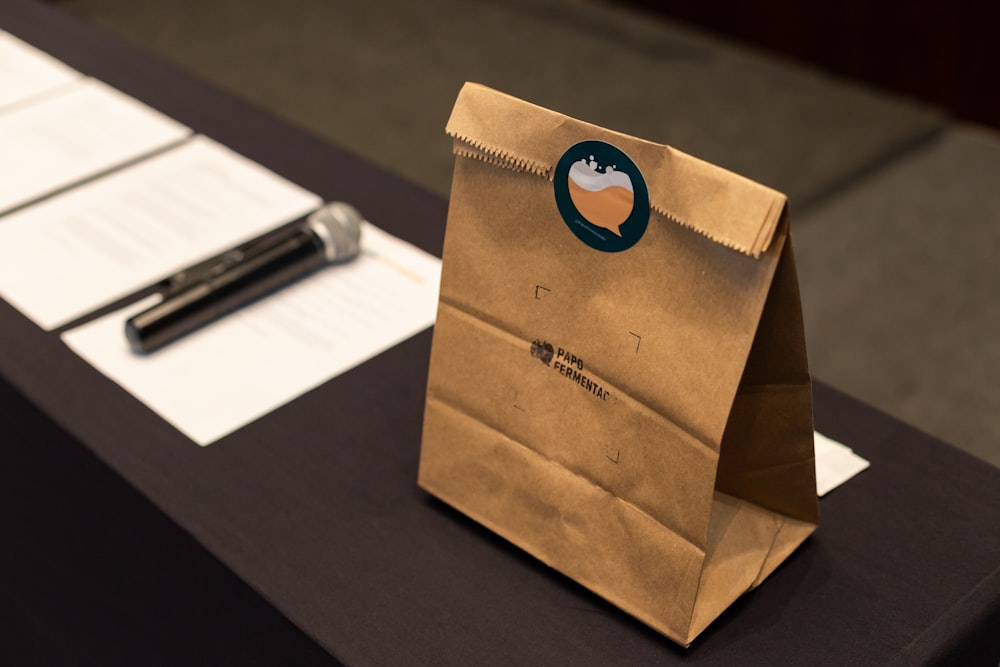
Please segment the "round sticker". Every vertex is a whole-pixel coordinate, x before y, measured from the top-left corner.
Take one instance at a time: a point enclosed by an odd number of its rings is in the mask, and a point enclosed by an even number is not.
[[[569,148],[558,161],[554,174],[554,188],[557,207],[564,220],[575,236],[592,248],[606,252],[620,252],[633,246],[645,233],[649,219],[649,197],[645,181],[635,163],[617,147],[602,141],[583,141]]]

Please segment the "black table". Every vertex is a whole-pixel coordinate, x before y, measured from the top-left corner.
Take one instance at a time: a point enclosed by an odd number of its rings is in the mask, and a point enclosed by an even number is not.
[[[997,664],[1000,648],[1000,471],[817,382],[814,390],[816,427],[868,457],[873,467],[821,501],[822,524],[818,532],[760,588],[739,601],[685,651],[420,491],[415,484],[424,389],[431,335],[426,331],[206,448],[199,448],[70,351],[54,332],[43,332],[6,303],[0,302],[0,419],[4,425],[0,479],[0,615],[0,664],[431,664],[891,664]],[[379,226],[437,255],[442,243],[447,202],[78,23],[50,6],[24,0],[0,0],[0,27],[134,96],[325,197],[351,201]]]

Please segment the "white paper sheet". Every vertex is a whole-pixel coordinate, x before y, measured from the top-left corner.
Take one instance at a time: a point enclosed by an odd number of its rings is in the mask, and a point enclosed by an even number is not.
[[[0,295],[45,329],[56,328],[183,268],[305,214],[321,205],[320,198],[207,138],[199,136],[174,149],[0,219]]]
[[[437,311],[440,260],[366,223],[362,230],[362,255],[348,264],[330,266],[234,314],[225,317],[147,356],[131,353],[123,329],[126,318],[152,303],[148,302],[113,314],[64,333],[63,340],[78,354],[196,442],[205,446],[432,325]]]
[[[4,31],[0,30],[0,114],[11,104],[22,102],[81,77],[80,73],[40,50]]]
[[[869,462],[855,453],[848,447],[818,432],[814,432],[816,459],[817,485],[817,495],[822,496],[842,484],[870,466]]]
[[[16,105],[0,116],[0,214],[179,141],[191,134],[189,129],[132,98],[94,79],[85,78],[59,88],[57,94],[47,95],[31,104]]]

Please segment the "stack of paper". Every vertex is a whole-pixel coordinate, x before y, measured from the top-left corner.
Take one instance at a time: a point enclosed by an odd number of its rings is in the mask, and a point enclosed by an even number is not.
[[[323,204],[315,195],[95,79],[88,78],[11,36],[0,31],[0,239],[0,295],[45,330],[60,329],[80,320],[87,323],[62,334],[71,348],[199,444],[208,444],[433,324],[441,261],[367,223],[363,225],[360,257],[346,265],[332,266],[150,355],[137,355],[130,350],[123,331],[126,317],[160,299],[159,295],[96,320],[94,311],[135,294],[182,269],[303,216]]]
[[[815,432],[817,487],[818,496],[822,496],[869,467],[870,463],[855,453],[848,447],[822,434]]]

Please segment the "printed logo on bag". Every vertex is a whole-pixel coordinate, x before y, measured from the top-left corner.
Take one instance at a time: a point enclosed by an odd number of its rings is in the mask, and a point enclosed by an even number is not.
[[[554,188],[557,208],[571,231],[588,246],[603,252],[620,252],[632,247],[645,233],[649,219],[649,197],[645,180],[635,163],[617,147],[603,141],[583,141],[569,148],[558,161],[554,174]]]
[[[612,396],[610,392],[585,373],[583,359],[561,347],[555,348],[550,342],[537,339],[531,344],[531,357],[538,359],[567,379],[577,384],[601,400],[608,401]]]
[[[543,342],[536,339],[531,346],[531,353],[532,357],[539,359],[547,365],[550,365],[555,352],[552,344],[547,342],[548,341]]]

